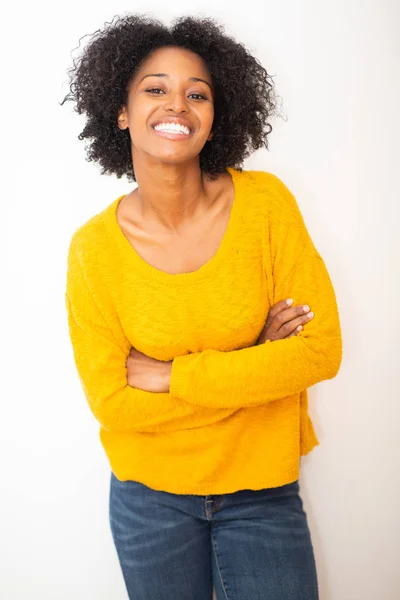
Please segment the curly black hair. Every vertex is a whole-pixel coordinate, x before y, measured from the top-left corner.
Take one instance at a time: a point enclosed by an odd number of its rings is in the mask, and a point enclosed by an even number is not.
[[[124,175],[130,180],[136,181],[132,161],[129,129],[119,130],[117,119],[121,106],[127,103],[129,84],[142,61],[155,49],[168,46],[181,47],[193,51],[204,60],[211,76],[214,89],[214,106],[213,139],[205,145],[200,153],[200,168],[212,178],[229,166],[242,170],[244,160],[256,149],[269,146],[267,137],[273,129],[268,119],[275,113],[276,97],[271,77],[256,58],[241,44],[225,34],[222,27],[210,18],[182,17],[175,19],[170,28],[154,18],[142,14],[116,16],[101,29],[91,34],[91,38],[78,59],[73,59],[73,67],[68,70],[70,91],[61,103],[71,100],[75,102],[74,110],[80,114],[85,113],[87,118],[85,126],[77,139],[90,141],[85,147],[88,161],[97,161],[102,167],[102,174],[115,174],[119,179]]]

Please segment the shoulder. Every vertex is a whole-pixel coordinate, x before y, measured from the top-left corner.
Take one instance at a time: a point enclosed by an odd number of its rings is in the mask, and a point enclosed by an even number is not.
[[[243,188],[254,193],[266,194],[270,196],[280,196],[291,193],[287,185],[283,182],[281,178],[272,172],[256,170],[244,170],[240,171],[236,169],[228,169],[235,177],[237,182],[241,184]]]
[[[120,198],[119,197],[110,203],[103,209],[88,219],[76,228],[73,232],[70,239],[68,251],[68,261],[76,259],[81,263],[88,260],[93,256],[94,258],[107,244],[108,223],[112,215],[113,209]]]
[[[278,176],[272,172],[256,170],[235,170],[236,181],[240,184],[240,188],[247,198],[248,205],[259,202],[260,206],[265,208],[270,215],[277,212],[283,217],[287,216],[298,217],[299,207],[294,195],[285,182]]]
[[[253,207],[264,223],[264,230],[270,243],[280,243],[284,240],[300,240],[299,245],[308,245],[313,251],[316,256],[320,257],[312,241],[298,201],[288,185],[278,176],[270,172],[250,170],[241,172],[239,176],[246,185],[242,188],[248,190],[246,204],[248,208]]]

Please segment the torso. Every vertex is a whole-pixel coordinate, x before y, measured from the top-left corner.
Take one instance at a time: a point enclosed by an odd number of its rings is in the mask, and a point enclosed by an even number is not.
[[[234,188],[230,173],[223,173],[214,181],[207,184],[208,194],[210,201],[208,210],[198,219],[186,225],[183,232],[178,233],[168,232],[160,227],[146,227],[146,223],[141,220],[138,213],[135,190],[123,198],[117,207],[117,221],[124,234],[134,249],[144,261],[159,270],[170,274],[189,273],[197,270],[214,257],[225,234],[229,221],[234,198]]]

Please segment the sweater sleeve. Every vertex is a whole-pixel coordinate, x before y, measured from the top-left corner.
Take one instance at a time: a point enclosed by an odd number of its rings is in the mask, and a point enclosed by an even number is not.
[[[269,174],[268,183],[265,190],[265,201],[268,207],[265,234],[267,241],[265,245],[266,277],[272,277],[274,304],[283,299],[294,298],[293,305],[308,304],[315,315],[296,336],[272,342],[268,339],[264,344],[227,352],[208,349],[201,352],[176,357],[172,365],[170,393],[183,400],[208,407],[233,408],[260,405],[298,393],[321,381],[335,377],[339,370],[342,358],[342,344],[340,322],[334,289],[325,264],[310,237],[296,200],[287,187],[275,175]]]
[[[69,332],[75,364],[82,387],[92,413],[103,428],[110,431],[129,432],[163,432],[196,427],[215,422],[236,411],[219,409],[214,410],[190,404],[167,393],[152,393],[136,389],[128,385],[126,362],[130,351],[131,345],[127,339],[117,335],[107,321],[94,298],[88,282],[74,248],[71,242],[68,258],[67,282],[65,296]]]

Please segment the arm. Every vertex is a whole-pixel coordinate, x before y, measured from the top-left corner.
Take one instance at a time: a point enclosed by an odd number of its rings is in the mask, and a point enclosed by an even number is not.
[[[116,336],[103,315],[94,299],[75,251],[71,244],[68,257],[67,285],[65,297],[68,319],[68,325],[75,363],[84,393],[92,413],[102,427],[108,430],[124,432],[144,432],[167,431],[196,427],[217,421],[231,414],[232,410],[212,410],[194,405],[175,398],[170,393],[156,393],[139,390],[128,385],[126,364],[131,345],[126,338],[117,340]]]
[[[208,349],[202,352],[176,357],[172,364],[170,392],[174,397],[208,407],[234,408],[258,405],[298,393],[320,381],[335,377],[340,367],[342,355],[342,343],[339,317],[335,294],[327,269],[309,235],[295,198],[284,184],[276,177],[268,174],[271,188],[271,177],[274,191],[266,191],[266,201],[269,207],[268,227],[269,249],[266,259],[268,277],[272,277],[274,288],[274,301],[290,297],[294,299],[294,304],[309,304],[315,316],[297,336],[272,342],[268,340],[261,345],[228,352],[224,352]]]

